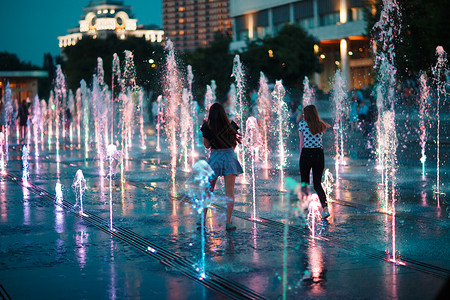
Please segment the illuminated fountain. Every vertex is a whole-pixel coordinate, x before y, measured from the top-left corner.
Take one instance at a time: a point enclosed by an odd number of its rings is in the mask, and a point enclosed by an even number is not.
[[[216,102],[216,92],[217,86],[215,80],[211,80],[210,86],[211,88],[212,97],[213,103]]]
[[[39,132],[40,130],[40,139],[41,149],[44,150],[44,139],[45,129],[45,125],[48,120],[48,115],[47,117],[48,110],[46,101],[43,98],[40,102],[40,107],[41,113],[42,119],[41,117],[40,127]]]
[[[348,115],[348,108],[346,86],[344,79],[341,74],[340,70],[337,70],[334,77],[334,82],[333,87],[332,98],[334,105],[334,123],[335,149],[335,167],[336,179],[339,179],[339,172],[340,166],[345,164],[344,156],[345,124],[346,119]]]
[[[69,90],[68,101],[67,105],[68,105],[67,109],[68,108],[72,117],[72,120],[70,120],[69,131],[68,135],[69,137],[70,145],[72,145],[73,141],[73,117],[75,113],[75,103],[74,96],[72,90]]]
[[[420,138],[421,156],[420,160],[422,164],[422,177],[425,177],[425,163],[426,159],[425,150],[427,139],[427,130],[425,120],[427,117],[427,103],[429,99],[429,88],[427,84],[426,74],[422,72],[419,79],[420,85],[420,94],[419,109],[420,123],[419,121]]]
[[[258,115],[260,121],[262,133],[262,147],[261,151],[263,158],[263,168],[267,169],[270,167],[269,162],[270,146],[269,148],[270,138],[270,131],[272,119],[272,109],[271,96],[268,85],[268,81],[263,72],[260,72],[260,77],[258,95],[258,104],[259,108]]]
[[[242,64],[240,60],[240,56],[238,54],[234,57],[232,74],[231,76],[235,78],[236,84],[236,104],[237,122],[240,128],[241,132],[245,131],[243,118],[245,103],[244,104],[245,98],[244,73]],[[236,148],[237,155],[239,159],[243,169],[243,173],[241,178],[241,183],[245,184],[247,183],[246,172],[246,149],[238,145]]]
[[[131,51],[125,50],[125,57],[124,68],[122,76],[122,90],[119,96],[122,107],[122,113],[121,120],[122,124],[121,128],[122,132],[122,148],[124,152],[125,159],[128,160],[129,158],[129,151],[132,146],[133,129],[135,117],[135,108],[134,99],[139,92],[140,88],[136,82],[136,71],[133,54]]]
[[[308,226],[311,232],[311,237],[314,239],[317,235],[321,233],[321,228],[322,220],[321,215],[322,207],[318,196],[316,193],[308,194],[309,200],[308,213],[306,218]]]
[[[400,9],[396,0],[383,0],[383,9],[380,13],[380,18],[374,26],[373,31],[376,35],[376,40],[372,41],[373,51],[376,54],[374,67],[378,70],[378,83],[376,96],[378,112],[378,119],[376,123],[377,135],[377,168],[381,173],[381,180],[382,196],[381,203],[383,211],[392,214],[392,251],[389,260],[397,264],[395,225],[396,177],[398,139],[397,141],[395,108],[396,92],[396,83],[395,76],[397,71],[394,65],[395,54],[394,41],[399,35],[400,31],[400,27],[396,23],[401,17]]]
[[[193,135],[194,121],[191,113],[192,111],[192,107],[191,98],[187,89],[183,89],[182,98],[182,103],[180,111],[180,120],[182,120],[180,125],[181,133],[181,138],[180,142],[181,150],[183,165],[183,170],[188,172],[189,168],[188,159],[190,150],[189,148]]]
[[[29,168],[28,157],[29,159],[29,150],[27,146],[23,146],[22,151],[22,160],[23,170],[22,177],[22,181],[25,187],[28,186]]]
[[[111,121],[110,130],[110,136],[111,140],[110,143],[112,143],[114,138],[114,123],[115,115],[114,108],[115,110],[114,103],[119,100],[118,99],[118,93],[121,92],[122,88],[121,89],[122,82],[121,77],[120,60],[117,54],[115,52],[113,55],[112,70],[111,93],[111,106],[110,117]]]
[[[214,102],[215,101],[214,98],[210,85],[206,85],[206,90],[204,102],[204,108],[205,112],[204,119],[205,120],[208,118],[209,112],[211,106]]]
[[[180,106],[181,94],[182,90],[180,85],[181,81],[180,71],[177,65],[173,43],[169,40],[167,40],[165,48],[167,53],[166,62],[166,68],[164,90],[166,103],[165,108],[165,129],[170,151],[171,161],[170,166],[171,164],[172,183],[175,183],[175,172],[177,161],[177,134],[179,126],[178,111],[178,107]]]
[[[197,101],[193,100],[192,88],[192,84],[194,77],[192,70],[192,68],[189,64],[187,67],[187,77],[188,87],[187,91],[188,101],[191,105],[190,109],[191,117],[192,115],[193,129],[192,136],[190,140],[192,145],[190,145],[191,149],[190,153],[191,157],[191,165],[193,165],[197,155],[195,148],[196,142],[196,138],[198,142],[200,142],[199,129],[198,131],[199,126],[198,121],[199,107]]]
[[[4,148],[5,146],[5,137],[3,132],[0,132],[0,175],[2,176],[6,175],[6,164]]]
[[[48,120],[48,143],[49,150],[51,150],[53,133],[53,121],[56,117],[55,107],[56,107],[54,103],[54,92],[50,90],[50,94],[48,102],[48,110],[47,114]]]
[[[333,190],[333,185],[334,179],[332,173],[328,170],[330,169],[325,169],[323,179],[324,177],[322,184],[324,191],[326,195],[327,202],[333,202],[333,200],[331,198],[331,194]]]
[[[227,114],[229,119],[234,121],[236,122],[237,113],[236,106],[236,87],[234,83],[232,83],[230,84],[229,95],[229,104],[227,107]]]
[[[288,126],[289,114],[288,109],[286,104],[284,101],[285,90],[283,86],[281,81],[276,81],[276,83],[272,95],[275,103],[276,123],[278,139],[278,145],[279,163],[278,168],[280,172],[281,181],[280,182],[280,190],[283,191],[285,190],[284,185],[284,170],[286,166],[287,159],[286,142],[289,132],[289,124]]]
[[[61,204],[62,205],[63,200],[63,196],[62,187],[61,183],[57,182],[59,183],[56,183],[55,188],[56,198],[56,202],[59,208]]]
[[[210,190],[210,180],[213,176],[214,172],[206,161],[202,160],[198,160],[192,167],[194,175],[193,180],[189,182],[190,188],[188,192],[188,196],[191,200],[192,206],[200,219],[201,235],[201,260],[197,269],[200,279],[206,278],[205,246],[205,213],[207,208],[210,208],[211,204],[214,199],[214,194]]]
[[[82,112],[83,118],[84,138],[84,142],[85,158],[88,158],[90,145],[90,134],[89,130],[90,120],[90,94],[85,81],[81,80],[80,84],[81,94],[81,99],[83,110],[83,114]]]
[[[9,143],[10,125],[12,124],[13,120],[13,110],[12,95],[10,86],[9,82],[8,82],[5,89],[5,93],[4,98],[5,104],[4,108],[5,112],[4,117],[5,115],[5,145],[6,161],[10,160],[9,159]]]
[[[72,186],[73,191],[76,195],[76,202],[74,206],[74,208],[78,208],[79,206],[79,211],[80,215],[83,215],[83,194],[87,187],[86,186],[86,181],[83,174],[82,170],[78,169],[76,173]]]
[[[314,105],[315,101],[315,95],[313,89],[311,88],[309,80],[307,76],[304,77],[303,84],[304,87],[303,92],[303,99],[302,103],[303,107],[307,106],[308,105]]]
[[[94,117],[95,139],[97,152],[97,156],[99,160],[99,171],[101,176],[105,175],[104,166],[104,152],[105,144],[103,139],[105,132],[105,125],[104,121],[105,115],[104,107],[103,88],[101,85],[102,84],[99,78],[95,74],[93,77],[92,91],[92,95],[94,111]]]
[[[41,109],[41,104],[39,99],[37,95],[36,95],[33,101],[32,108],[32,113],[33,111],[32,118],[33,127],[34,141],[35,153],[35,157],[39,156],[39,131],[42,130],[43,126],[43,119]]]
[[[67,93],[65,76],[60,65],[56,65],[56,81],[54,91],[55,91],[56,119],[56,124],[55,130],[56,128],[55,136],[56,138],[57,160],[59,160],[59,132],[61,126],[62,128],[62,137],[65,138],[66,136],[66,132],[64,124],[65,124],[65,113],[67,98]]]
[[[157,101],[157,122],[156,126],[157,134],[156,151],[161,151],[160,142],[160,136],[161,126],[163,122],[163,116],[161,103],[162,99],[162,95],[159,95],[157,98],[156,103]]]
[[[110,221],[110,229],[112,232],[113,228],[113,221],[112,202],[112,194],[113,190],[112,188],[112,184],[114,173],[114,171],[113,173],[115,161],[116,162],[120,161],[121,157],[121,152],[117,150],[117,148],[114,144],[110,144],[106,149],[106,159],[108,160],[109,164],[109,171],[107,175],[107,176],[109,180],[109,193]]]
[[[139,90],[138,94],[139,106],[139,119],[140,131],[141,149],[144,150],[146,149],[145,141],[146,139],[146,135],[144,131],[144,119],[143,115],[144,111],[143,106],[143,101],[144,95],[142,90]]]
[[[437,152],[436,156],[437,160],[437,174],[435,190],[434,192],[436,197],[438,206],[439,206],[439,198],[441,193],[440,172],[440,111],[441,97],[446,97],[446,91],[445,87],[446,85],[445,76],[446,76],[445,72],[447,65],[447,54],[441,45],[436,48],[437,64],[432,68],[432,72],[437,86],[437,99],[436,108],[437,130],[437,136],[436,140]]]
[[[81,120],[82,116],[81,109],[82,103],[81,88],[78,88],[76,92],[75,98],[76,100],[77,121],[76,124],[77,136],[78,148],[82,147],[81,146]]]
[[[252,220],[258,220],[256,213],[256,201],[255,172],[255,162],[259,157],[259,151],[262,147],[263,143],[262,143],[258,126],[257,119],[251,116],[247,119],[246,126],[246,131],[244,137],[244,146],[248,149],[250,149],[251,158],[252,176],[252,185],[253,207],[253,211]]]

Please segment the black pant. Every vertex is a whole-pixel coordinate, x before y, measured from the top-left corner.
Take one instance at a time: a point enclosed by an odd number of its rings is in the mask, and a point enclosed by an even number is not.
[[[301,182],[304,183],[310,184],[310,173],[312,168],[313,175],[313,179],[314,189],[318,195],[323,208],[327,207],[327,201],[326,196],[321,184],[321,181],[324,169],[324,154],[323,149],[319,148],[303,148],[301,153],[300,160],[300,166]]]

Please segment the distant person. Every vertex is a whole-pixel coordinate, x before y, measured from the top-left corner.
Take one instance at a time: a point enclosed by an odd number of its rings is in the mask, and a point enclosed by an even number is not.
[[[17,114],[19,122],[20,130],[21,134],[23,139],[25,139],[27,132],[27,125],[29,113],[26,101],[24,99],[18,109],[18,114]]]
[[[330,216],[328,209],[326,196],[322,186],[321,181],[324,169],[324,155],[322,138],[323,134],[330,125],[325,122],[319,117],[317,109],[314,105],[309,105],[304,107],[303,112],[303,120],[299,122],[300,152],[300,171],[302,187],[308,186],[310,183],[310,173],[312,169],[314,191],[315,190],[319,198],[323,210],[321,215],[324,220]]]
[[[210,108],[208,118],[203,124],[201,128],[203,135],[203,142],[205,147],[211,149],[211,154],[208,163],[214,171],[214,177],[211,181],[211,191],[214,191],[215,186],[218,176],[223,176],[225,183],[225,195],[231,199],[227,204],[226,217],[226,231],[236,230],[236,226],[232,224],[231,219],[234,207],[235,197],[234,193],[236,176],[244,172],[233,149],[241,142],[240,137],[241,136],[238,132],[239,128],[235,122],[229,120],[222,105],[218,103],[214,103]],[[204,227],[204,224],[199,225]]]
[[[358,98],[357,103],[357,113],[359,126],[362,131],[366,132],[367,123],[367,119],[369,110],[369,108],[365,103],[363,100],[359,100]]]
[[[356,127],[356,123],[358,119],[357,108],[358,110],[358,98],[357,94],[355,90],[353,90],[351,94],[350,102],[349,115],[349,120],[351,129],[355,129]]]
[[[69,108],[66,108],[65,113],[65,130],[68,132],[70,128],[72,121],[72,116],[71,112]]]

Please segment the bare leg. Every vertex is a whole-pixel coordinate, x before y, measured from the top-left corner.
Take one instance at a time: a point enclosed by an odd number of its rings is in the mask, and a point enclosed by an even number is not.
[[[226,196],[231,198],[229,202],[227,203],[226,218],[226,223],[231,223],[231,219],[234,207],[235,197],[234,191],[235,187],[235,183],[236,175],[232,174],[230,175],[224,175],[225,183],[225,192]]]
[[[209,192],[213,192],[216,184],[217,179],[215,180],[211,180],[210,183],[210,188]],[[204,215],[205,225],[206,223],[206,218],[208,209],[206,207],[204,210]]]

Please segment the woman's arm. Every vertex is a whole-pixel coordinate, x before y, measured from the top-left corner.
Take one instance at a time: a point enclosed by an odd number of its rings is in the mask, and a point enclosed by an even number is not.
[[[205,138],[203,138],[203,143],[206,148],[210,148],[211,146],[209,140]]]
[[[300,156],[302,151],[304,141],[303,132],[301,131],[299,131],[299,137],[300,143],[299,141]]]

